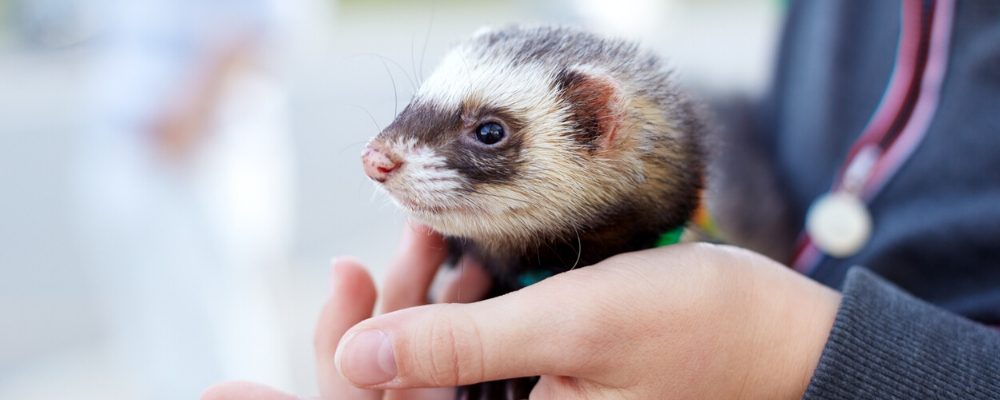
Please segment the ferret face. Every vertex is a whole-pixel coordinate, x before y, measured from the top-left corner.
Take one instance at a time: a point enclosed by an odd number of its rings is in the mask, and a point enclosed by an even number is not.
[[[645,112],[655,119],[659,112],[647,112],[627,95],[628,83],[595,65],[546,61],[529,57],[531,44],[511,44],[507,36],[487,35],[474,38],[450,52],[395,121],[370,142],[362,155],[366,174],[388,192],[391,198],[414,218],[447,235],[477,239],[528,240],[580,230],[596,218],[609,214],[631,196],[648,177],[640,154],[630,149],[648,147],[636,133],[650,122],[639,117]]]

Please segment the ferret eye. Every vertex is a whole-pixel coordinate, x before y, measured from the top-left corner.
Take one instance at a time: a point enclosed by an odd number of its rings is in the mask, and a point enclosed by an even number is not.
[[[493,122],[489,122],[481,125],[476,129],[475,135],[477,140],[486,145],[492,145],[498,143],[504,138],[505,134],[504,128],[500,124]]]

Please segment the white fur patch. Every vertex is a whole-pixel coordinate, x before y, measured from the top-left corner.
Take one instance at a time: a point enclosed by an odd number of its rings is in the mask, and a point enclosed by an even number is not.
[[[477,59],[477,55],[468,49],[458,48],[447,55],[438,68],[425,82],[418,92],[417,97],[428,101],[445,109],[454,109],[460,107],[465,99],[477,99],[482,103],[511,109],[518,112],[530,110],[540,106],[551,106],[554,100],[550,85],[556,71],[536,63],[523,63],[516,66],[504,60],[485,60]]]
[[[392,152],[400,156],[403,163],[396,175],[384,183],[384,187],[400,205],[410,209],[417,207],[433,208],[437,207],[452,208],[455,202],[455,191],[462,186],[462,178],[457,172],[446,167],[445,158],[439,155],[427,146],[417,145],[415,138],[393,141],[386,144]]]

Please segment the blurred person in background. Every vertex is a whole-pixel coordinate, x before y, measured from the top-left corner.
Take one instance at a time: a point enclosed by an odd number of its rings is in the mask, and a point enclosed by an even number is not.
[[[287,264],[292,205],[292,155],[284,94],[272,48],[282,5],[268,0],[132,0],[126,1],[90,0],[98,31],[88,72],[88,127],[82,130],[78,172],[82,236],[91,261],[98,269],[94,275],[108,319],[112,345],[138,396],[144,399],[192,399],[209,383],[221,378],[266,379],[286,383],[289,378],[270,281]]]

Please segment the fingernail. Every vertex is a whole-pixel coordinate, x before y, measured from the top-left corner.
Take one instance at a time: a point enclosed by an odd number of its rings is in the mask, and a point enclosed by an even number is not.
[[[361,386],[371,386],[384,383],[394,379],[397,375],[397,371],[392,344],[387,334],[380,330],[370,330],[358,333],[347,339],[337,356],[337,362],[342,374],[351,382]]]

